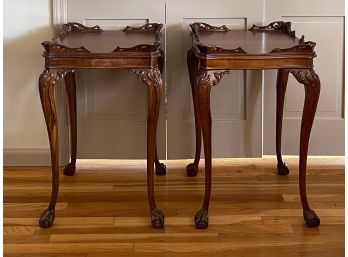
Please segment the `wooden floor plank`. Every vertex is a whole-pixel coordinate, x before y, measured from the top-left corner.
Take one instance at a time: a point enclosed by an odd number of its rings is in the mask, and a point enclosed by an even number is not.
[[[165,229],[154,229],[150,225],[146,186],[146,161],[79,160],[76,175],[72,177],[61,176],[60,192],[58,200],[55,222],[52,228],[43,229],[38,226],[38,218],[47,205],[50,195],[51,172],[49,167],[4,167],[4,257],[109,257],[113,256],[158,257],[220,257],[225,256],[252,257],[344,257],[344,190],[344,158],[309,158],[307,191],[310,205],[317,212],[321,219],[321,226],[317,228],[307,228],[304,224],[298,189],[298,158],[286,157],[290,172],[289,176],[277,176],[276,171],[276,160],[273,156],[260,159],[218,159],[213,161],[213,181],[211,203],[209,214],[209,226],[207,230],[198,230],[194,227],[193,216],[200,207],[203,199],[204,189],[204,162],[200,165],[198,177],[186,177],[185,167],[190,160],[167,161],[167,176],[155,177],[157,206],[166,214]]]

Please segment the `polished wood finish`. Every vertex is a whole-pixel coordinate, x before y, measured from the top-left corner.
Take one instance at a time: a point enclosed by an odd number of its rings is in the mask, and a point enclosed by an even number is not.
[[[162,24],[152,23],[139,27],[127,27],[122,31],[103,31],[99,26],[87,27],[78,23],[63,24],[63,29],[57,38],[52,41],[46,41],[42,43],[44,48],[45,68],[40,77],[39,86],[41,100],[47,126],[50,143],[52,167],[52,196],[48,207],[42,214],[40,220],[40,226],[44,228],[52,226],[55,216],[55,208],[58,194],[59,176],[58,151],[59,153],[57,118],[54,95],[54,88],[60,79],[64,79],[68,97],[70,124],[70,133],[71,145],[70,162],[64,167],[64,175],[74,176],[76,167],[77,141],[77,122],[75,69],[86,68],[107,68],[128,69],[137,75],[149,87],[149,105],[147,131],[148,188],[148,192],[151,221],[153,226],[159,228],[164,226],[164,214],[156,208],[154,193],[154,165],[157,175],[166,175],[166,166],[158,161],[156,143],[156,134],[162,87],[163,53],[160,40]]]
[[[65,166],[64,171],[64,175],[71,176],[75,174],[76,167],[77,147],[77,118],[76,95],[76,90],[75,71],[73,70],[69,72],[68,72],[66,76],[65,77],[65,84],[68,97],[69,114],[70,126],[70,141],[71,145],[70,148],[71,153],[70,154],[70,162]]]
[[[166,214],[166,226],[164,230],[153,229],[148,224],[148,214],[146,184],[146,161],[78,160],[77,175],[73,178],[62,175],[58,202],[56,207],[57,217],[55,224],[51,229],[41,229],[37,223],[37,218],[50,196],[51,179],[49,167],[4,167],[4,221],[4,257],[109,257],[113,256],[198,257],[223,257],[227,256],[250,257],[278,256],[303,257],[344,257],[345,244],[345,205],[344,158],[309,157],[307,171],[308,179],[309,199],[321,215],[322,223],[320,227],[312,229],[303,225],[298,187],[298,158],[284,156],[284,158],[292,172],[287,176],[277,176],[276,156],[259,159],[213,159],[214,175],[208,230],[196,230],[192,223],[192,213],[200,207],[199,197],[204,190],[204,170],[201,166],[195,178],[183,176],[182,168],[186,160],[165,162],[171,172],[164,176],[155,177],[157,203]]]
[[[197,75],[198,69],[197,71],[198,66],[197,59],[193,57],[195,53],[192,47],[188,52],[187,57],[187,65],[190,70],[189,73],[192,93],[193,99],[194,109],[195,125],[196,145],[194,163],[190,164],[186,167],[188,177],[189,176],[196,176],[198,172],[198,166],[200,158],[201,150],[201,141],[202,135],[201,130],[202,132],[199,108],[198,92],[197,81]]]
[[[289,174],[289,170],[286,164],[283,162],[282,157],[281,149],[282,129],[283,114],[284,108],[285,94],[286,90],[289,72],[288,71],[283,69],[279,69],[278,71],[276,89],[277,98],[276,101],[276,146],[277,162],[277,166],[278,174],[281,175],[287,175]]]
[[[286,175],[290,172],[282,159],[281,148],[282,123],[285,93],[289,73],[292,73],[299,83],[303,84],[305,89],[305,98],[301,129],[300,142],[299,179],[300,193],[304,219],[308,227],[315,227],[320,225],[320,219],[309,206],[306,193],[306,171],[308,147],[310,134],[320,93],[320,82],[319,78],[313,69],[313,58],[317,56],[314,51],[315,43],[310,41],[304,42],[304,35],[299,39],[295,37],[295,32],[291,30],[291,22],[276,21],[266,26],[254,26],[247,31],[241,30],[230,30],[225,26],[215,27],[205,23],[196,23],[190,24],[192,31],[193,44],[188,53],[188,66],[192,91],[195,114],[196,132],[196,150],[194,163],[188,165],[186,169],[189,176],[193,176],[197,174],[200,155],[201,141],[201,132],[203,136],[205,159],[205,193],[202,207],[195,216],[194,220],[197,228],[208,228],[208,211],[210,198],[212,170],[211,133],[212,121],[210,107],[210,92],[212,87],[216,85],[229,70],[266,69],[274,68],[278,69],[277,87],[276,138],[277,167],[279,175]]]

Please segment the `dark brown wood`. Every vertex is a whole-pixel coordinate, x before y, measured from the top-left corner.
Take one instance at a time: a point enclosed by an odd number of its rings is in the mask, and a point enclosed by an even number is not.
[[[316,110],[319,98],[320,92],[320,81],[318,76],[313,69],[301,69],[297,70],[289,70],[294,76],[298,82],[304,85],[305,91],[305,97],[302,117],[301,128],[300,142],[299,177],[299,184],[301,201],[303,209],[303,215],[306,223],[308,227],[316,227],[320,225],[320,220],[314,210],[310,209],[307,198],[306,189],[306,179],[307,157],[310,134],[313,123]]]
[[[161,175],[166,175],[166,166],[165,164],[160,162],[158,156],[157,148],[157,144],[156,142],[155,157],[155,169],[156,175],[163,176]],[[158,66],[161,74],[163,75],[164,63],[164,53],[162,49],[161,51],[161,55],[159,59],[158,60]],[[164,81],[163,79],[162,82]],[[159,109],[158,110],[159,112]]]
[[[59,185],[59,154],[58,133],[57,118],[55,102],[54,93],[54,88],[58,81],[62,79],[66,73],[66,71],[60,72],[53,70],[45,69],[40,76],[39,81],[39,90],[42,107],[46,123],[48,134],[50,146],[51,155],[52,173],[52,186],[51,197],[48,208],[43,212],[39,221],[40,226],[44,228],[50,227],[53,223],[55,216],[55,206],[57,201]]]
[[[74,176],[76,165],[77,139],[76,104],[76,86],[74,70],[84,68],[98,68],[129,69],[134,70],[141,80],[149,86],[149,103],[147,141],[147,168],[148,196],[152,226],[158,228],[164,226],[164,214],[156,207],[154,195],[154,166],[156,166],[156,175],[166,175],[166,166],[158,161],[156,143],[156,134],[161,95],[163,91],[161,74],[163,70],[163,55],[160,40],[162,24],[153,23],[138,27],[127,27],[122,31],[103,31],[99,26],[87,27],[78,23],[63,24],[63,29],[59,36],[52,41],[46,41],[42,43],[45,50],[43,54],[45,61],[45,69],[40,78],[39,82],[40,96],[47,126],[50,143],[52,167],[52,190],[51,199],[48,207],[43,213],[40,219],[40,226],[44,228],[52,226],[55,215],[55,207],[58,195],[59,179],[58,137],[57,118],[54,95],[54,87],[57,82],[64,77],[68,95],[71,147],[70,162],[64,167],[64,175]]]
[[[265,26],[258,26],[254,24],[249,30],[250,31],[258,31],[277,32],[286,33],[290,36],[294,38],[295,38],[295,31],[291,30],[291,22],[277,21],[275,22],[273,22]]]
[[[67,92],[68,97],[68,101],[70,126],[70,162],[65,166],[64,171],[64,175],[69,176],[73,176],[75,173],[76,168],[77,146],[77,119],[76,96],[76,90],[75,71],[73,70],[69,72],[68,72],[65,77],[65,84]]]
[[[197,83],[198,61],[195,56],[195,52],[193,47],[188,51],[187,58],[187,65],[189,70],[189,74],[192,93],[193,99],[194,110],[195,124],[195,128],[196,142],[194,162],[186,166],[187,176],[196,176],[198,172],[198,167],[200,159],[201,149],[202,131],[199,111],[198,90]]]
[[[299,169],[300,173],[299,180],[301,201],[303,208],[303,215],[307,226],[312,227],[319,226],[320,220],[313,210],[309,208],[306,192],[306,174],[307,156],[310,133],[314,118],[320,90],[320,81],[313,69],[313,58],[317,56],[314,50],[315,43],[310,41],[305,42],[303,36],[299,40],[295,35],[295,31],[291,31],[291,23],[279,21],[265,26],[253,26],[249,31],[239,30],[229,30],[226,26],[216,27],[203,23],[197,23],[191,24],[193,43],[192,49],[188,53],[188,66],[195,110],[196,146],[195,161],[186,167],[188,174],[197,175],[200,152],[200,139],[201,133],[200,124],[202,128],[205,156],[205,194],[202,208],[195,215],[196,228],[206,228],[208,224],[208,214],[211,186],[211,160],[212,156],[211,149],[211,124],[210,99],[210,88],[218,84],[221,78],[228,70],[265,69],[278,68],[277,89],[276,147],[278,174],[286,175],[290,172],[282,159],[281,148],[282,123],[285,94],[289,72],[293,74],[297,80],[305,86],[305,102],[303,112],[301,129]],[[195,104],[198,98],[199,108]]]
[[[149,92],[148,112],[147,127],[147,177],[148,195],[150,211],[152,226],[156,228],[162,228],[164,225],[164,216],[161,210],[157,209],[155,201],[154,190],[154,169],[156,146],[156,140],[157,122],[158,118],[161,99],[162,91],[163,91],[161,74],[158,68],[157,69],[137,70],[132,71],[148,86]]]
[[[285,162],[283,162],[282,157],[281,149],[282,133],[282,127],[283,115],[284,105],[285,95],[287,84],[289,71],[283,69],[279,69],[278,72],[276,90],[277,94],[276,105],[276,148],[277,162],[277,166],[278,174],[281,175],[287,175],[289,174],[289,170]]]
[[[210,95],[211,87],[217,85],[220,81],[223,75],[228,73],[228,71],[209,71],[200,69],[198,72],[197,83],[197,90],[198,96],[199,110],[201,121],[202,130],[204,146],[205,162],[205,192],[203,204],[201,209],[197,213],[194,220],[197,228],[204,229],[208,227],[208,211],[210,200],[211,191],[212,169],[212,144],[211,146],[212,123],[210,105]]]
[[[196,56],[200,58],[200,62],[203,67],[211,69],[223,69],[227,66],[231,69],[256,69],[289,68],[311,68],[313,64],[312,60],[315,56],[314,48],[315,42],[306,42],[295,37],[295,32],[291,30],[291,24],[288,22],[275,22],[267,26],[261,27],[254,26],[250,31],[240,30],[225,30],[223,26],[216,29],[210,29],[208,25],[203,25],[209,29],[202,29],[202,25],[202,23],[195,23],[191,25],[193,41],[193,46],[196,51]]]

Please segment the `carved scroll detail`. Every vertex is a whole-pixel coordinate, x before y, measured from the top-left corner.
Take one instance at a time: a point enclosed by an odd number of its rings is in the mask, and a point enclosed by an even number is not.
[[[211,87],[217,85],[225,74],[228,74],[229,72],[228,70],[222,71],[215,71],[199,70],[198,76],[198,80],[199,84],[203,85],[204,87],[209,86]]]
[[[319,77],[315,72],[313,69],[289,69],[288,71],[293,74],[297,81],[302,84],[309,84],[315,86],[320,85],[320,81]]]
[[[145,31],[153,31],[160,30],[163,26],[163,24],[155,23],[149,23],[139,27],[135,27],[127,26],[124,30],[123,28],[123,32]]]
[[[211,32],[218,31],[222,32],[231,31],[225,25],[219,26],[213,26],[209,24],[201,22],[198,22],[190,24],[190,26],[193,32],[208,31],[213,31]]]
[[[316,43],[312,41],[305,41],[304,36],[303,34],[302,36],[299,40],[299,44],[300,44],[304,45],[302,44],[309,45],[313,45],[313,49],[316,45]]]
[[[60,44],[50,41],[45,41],[41,43],[45,49],[46,52],[61,53],[74,53],[78,52],[83,53],[90,53],[90,51],[86,49],[86,48],[82,46],[77,48],[71,48],[64,45]]]
[[[133,47],[127,48],[123,48],[119,47],[119,46],[112,51],[113,52],[151,52],[159,50],[160,44],[159,42],[155,42],[155,43],[151,45],[143,44],[137,45]]]
[[[159,69],[155,68],[156,69],[137,70],[130,70],[128,71],[135,74],[138,76],[140,80],[149,85],[149,84],[153,84],[156,86],[162,85],[162,78]]]
[[[191,35],[195,41],[195,44],[201,53],[206,54],[220,54],[224,53],[229,54],[246,54],[246,51],[244,50],[240,47],[238,47],[234,49],[226,49],[222,47],[218,46],[207,46],[200,42],[199,36],[199,32],[224,32],[231,31],[225,25],[219,26],[213,26],[206,23],[198,22],[190,24],[191,29],[192,31]]]
[[[199,49],[201,53],[208,54],[215,54],[213,53],[220,54],[226,53],[239,54],[246,54],[247,52],[243,49],[240,47],[233,49],[226,49],[219,46],[206,46],[201,43],[198,43],[197,46]]]
[[[291,28],[291,22],[277,21],[271,23],[266,26],[260,26],[254,25],[248,30],[251,31],[279,31],[287,34],[294,38],[295,36],[295,31],[292,31]]]
[[[63,38],[69,33],[74,32],[80,32],[84,33],[89,32],[100,32],[104,31],[97,25],[92,27],[83,26],[85,25],[79,23],[73,22],[69,22],[71,23],[64,24],[62,25],[63,31],[59,34],[58,38],[62,39]]]
[[[159,42],[162,35],[161,32],[160,32],[163,26],[163,24],[155,23],[149,23],[139,27],[135,27],[127,26],[124,30],[123,28],[123,32],[154,32],[155,34],[155,41],[158,42]]]
[[[306,41],[304,40],[304,36],[302,36],[299,40],[299,45],[296,45],[290,48],[286,48],[282,49],[280,48],[276,48],[270,51],[269,53],[280,53],[284,54],[289,53],[300,53],[315,54],[314,49],[316,45],[316,43],[311,41]]]
[[[309,41],[304,44],[297,45],[290,48],[280,49],[282,48],[276,48],[269,52],[272,53],[314,53],[314,48],[316,44],[313,42]]]

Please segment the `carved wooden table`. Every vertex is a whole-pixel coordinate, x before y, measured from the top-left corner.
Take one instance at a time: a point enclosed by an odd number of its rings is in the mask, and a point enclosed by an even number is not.
[[[50,145],[52,169],[52,193],[48,208],[42,213],[39,223],[41,227],[46,228],[52,226],[55,216],[55,209],[58,193],[59,182],[58,135],[57,119],[54,95],[54,88],[59,80],[64,79],[68,96],[71,142],[71,162],[64,167],[64,175],[72,176],[75,172],[77,143],[76,104],[75,69],[101,68],[128,69],[137,75],[148,86],[149,92],[147,127],[147,178],[148,196],[152,226],[157,228],[164,226],[164,214],[156,207],[154,195],[154,162],[156,169],[156,174],[163,176],[166,172],[166,167],[157,159],[156,140],[156,133],[162,90],[162,80],[161,75],[163,67],[163,57],[160,40],[162,24],[152,23],[139,27],[127,27],[122,31],[104,31],[98,26],[86,27],[78,23],[63,24],[63,29],[59,36],[53,41],[46,41],[42,43],[44,47],[45,68],[39,79],[39,88],[41,101],[47,127]]]
[[[308,227],[315,227],[320,225],[320,220],[314,211],[309,206],[306,194],[306,174],[308,143],[320,92],[320,81],[313,69],[313,58],[317,56],[314,51],[315,42],[305,42],[303,37],[299,39],[295,37],[295,31],[291,31],[291,23],[279,21],[260,27],[255,25],[248,31],[229,30],[226,26],[215,27],[205,23],[197,23],[189,24],[192,30],[193,46],[189,51],[187,59],[193,98],[195,118],[196,142],[195,161],[186,167],[188,176],[195,176],[198,170],[201,148],[201,132],[203,136],[205,161],[205,194],[202,207],[195,216],[195,223],[197,228],[206,228],[208,224],[208,212],[211,190],[212,151],[211,136],[211,127],[212,123],[210,105],[210,92],[212,87],[218,84],[223,76],[231,70],[264,69],[278,69],[278,74],[276,87],[277,91],[276,124],[276,141],[277,167],[279,175],[286,175],[290,172],[282,159],[281,148],[281,140],[284,99],[289,73],[292,73],[299,83],[303,84],[305,89],[305,96],[301,127],[299,167],[299,187],[304,219]]]

